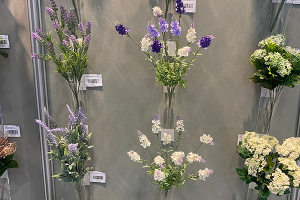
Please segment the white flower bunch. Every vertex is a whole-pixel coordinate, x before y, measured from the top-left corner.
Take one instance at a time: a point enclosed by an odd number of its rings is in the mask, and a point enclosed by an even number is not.
[[[140,157],[137,153],[132,150],[131,151],[127,153],[129,157],[130,157],[132,161],[136,162],[140,161]]]
[[[214,146],[213,139],[210,135],[202,134],[204,135],[200,137],[200,142],[207,144],[209,144],[213,146],[213,144]]]
[[[206,168],[203,170],[200,169],[198,172],[199,179],[205,181],[208,176],[209,178],[209,175],[213,173],[213,170],[211,169]]]
[[[177,120],[176,123],[176,131],[179,132],[184,132],[185,131],[184,127],[183,120]]]
[[[158,17],[162,15],[163,13],[163,12],[160,7],[156,6],[152,8],[153,10],[153,15],[156,17]]]
[[[192,152],[191,152],[187,154],[187,157],[186,157],[189,163],[197,162],[201,163],[199,162],[204,163],[205,163],[205,160],[200,156],[199,155]]]
[[[163,181],[165,178],[165,173],[163,172],[159,169],[155,169],[154,176],[154,180],[161,181]]]
[[[264,58],[267,54],[267,51],[264,49],[259,49],[257,50],[251,55],[250,60],[252,61],[264,59]]]
[[[286,76],[284,75],[289,75],[291,72],[292,68],[291,64],[287,59],[283,58],[281,54],[277,52],[273,53],[269,53],[264,59],[265,59],[265,64],[271,66],[269,67],[274,68],[278,70],[276,72],[282,77]]]
[[[257,176],[257,173],[262,171],[263,169],[267,164],[266,160],[265,162],[265,158],[264,156],[260,156],[256,158],[247,158],[245,162],[245,165],[248,166],[248,173],[253,176]]]
[[[196,33],[194,25],[194,23],[191,23],[191,26],[189,30],[188,31],[187,35],[186,36],[188,43],[194,43],[196,40]]]
[[[285,140],[282,145],[276,147],[276,151],[283,156],[285,156],[293,159],[297,159],[299,157],[300,153],[300,147],[299,149],[300,143],[300,138],[299,138],[292,137]]]
[[[142,37],[141,46],[141,51],[145,51],[144,52],[148,51],[149,47],[151,43],[151,42],[148,32],[144,37],[143,39]]]
[[[154,163],[160,166],[166,161],[160,156],[156,156],[154,159]]]
[[[181,165],[183,161],[183,159],[185,156],[184,152],[180,151],[179,152],[175,152],[171,155],[172,161],[173,161],[175,165]]]
[[[141,146],[144,148],[146,148],[150,146],[151,144],[147,137],[138,130],[137,132],[138,132],[140,143],[141,141]]]
[[[159,134],[157,133],[161,131],[161,127],[159,126],[160,124],[160,120],[156,119],[155,119],[153,120],[152,121],[153,125],[152,126],[152,132],[156,134]]]
[[[288,189],[290,184],[289,179],[289,177],[278,168],[276,168],[276,171],[271,175],[274,177],[272,182],[267,186],[271,193],[275,194],[282,195],[286,189]]]
[[[259,47],[264,48],[271,43],[272,44],[274,44],[280,47],[284,46],[285,42],[285,39],[283,35],[279,34],[277,35],[274,36],[274,35],[267,38],[259,42],[258,46],[261,46]]]
[[[163,137],[162,140],[164,145],[170,144],[171,142],[171,137],[170,133],[163,133]]]
[[[188,53],[192,52],[191,51],[191,47],[185,46],[187,47],[185,47],[178,49],[178,54],[180,57],[184,56],[188,56]]]

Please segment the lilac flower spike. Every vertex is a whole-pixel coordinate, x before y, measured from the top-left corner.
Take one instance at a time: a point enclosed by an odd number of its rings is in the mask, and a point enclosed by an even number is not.
[[[180,119],[180,117],[178,116],[176,116],[176,120],[179,121]]]
[[[159,120],[158,119],[158,115],[155,115],[154,120],[155,121]]]
[[[61,15],[63,16],[66,12],[66,11],[63,6],[60,6]]]
[[[198,47],[202,47],[203,49],[207,49],[207,47],[209,47],[211,43],[211,40],[215,37],[213,36],[209,34],[209,35],[206,36],[201,38],[198,42]]]
[[[32,56],[30,57],[37,59],[39,59],[39,54],[37,53],[32,53]]]
[[[37,40],[37,41],[41,43],[42,42],[42,38],[36,33],[32,33],[32,37]]]
[[[69,45],[69,42],[64,39],[62,41],[62,45],[66,47],[67,46]]]
[[[138,130],[137,129],[138,136],[142,136],[143,134]]]
[[[151,44],[152,50],[152,52],[159,53],[161,48],[162,48],[162,46],[160,42],[158,40],[154,39],[153,42],[152,46]]]
[[[73,11],[69,11],[69,17],[71,20],[75,20],[75,15]]]
[[[74,45],[75,44],[77,43],[77,40],[75,36],[74,35],[70,35],[70,38]]]
[[[180,0],[176,0],[176,5],[177,3],[176,8],[176,12],[181,14],[182,13],[186,14],[184,13],[186,13],[185,8],[182,1]]]
[[[48,49],[52,49],[53,48],[51,43],[48,41],[47,41],[46,45]]]
[[[49,15],[51,17],[53,17],[55,14],[54,10],[48,7],[47,6],[46,11]]]
[[[67,13],[64,13],[63,16],[63,18],[65,22],[67,25],[68,26],[72,25],[71,24],[70,18],[67,16]]]
[[[179,26],[179,22],[177,21],[172,21],[171,24],[171,32],[175,37],[175,35],[178,36],[182,33],[181,32],[182,28],[180,27]]]
[[[167,32],[168,31],[168,27],[169,25],[170,24],[166,23],[165,19],[161,18],[159,18],[159,20],[160,32]]]
[[[155,30],[155,25],[153,24],[150,23],[152,22],[148,22],[148,26],[147,27],[148,33],[153,37],[151,38],[156,37],[160,37],[160,35],[156,29]]]
[[[79,22],[78,27],[79,30],[82,35],[85,33],[85,29],[82,23],[83,22]]]
[[[57,142],[54,136],[51,132],[47,125],[43,122],[40,120],[36,120],[37,123],[40,124],[41,127],[44,128],[45,132],[46,131],[47,136],[48,136],[51,143],[55,145],[57,145]]]
[[[60,26],[57,21],[54,21],[53,25],[57,32],[58,31],[59,31],[61,27]]]
[[[45,33],[39,29],[37,28],[35,28],[35,32],[41,37],[45,36]]]
[[[88,47],[90,43],[91,38],[91,34],[89,34],[85,39],[85,43],[86,47]]]
[[[86,34],[91,34],[91,22],[88,22],[87,25],[86,30]]]
[[[76,154],[78,151],[78,143],[74,144],[69,144],[68,146],[68,150],[69,154],[74,153]]]
[[[117,32],[119,32],[120,35],[126,35],[128,33],[130,29],[126,28],[121,24],[118,23],[120,22],[116,21],[116,23],[115,27]]]

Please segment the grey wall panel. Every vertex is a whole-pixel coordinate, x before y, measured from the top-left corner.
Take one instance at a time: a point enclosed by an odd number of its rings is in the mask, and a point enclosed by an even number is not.
[[[43,190],[43,186],[41,168],[40,148],[37,124],[35,123],[36,113],[36,109],[34,89],[34,82],[31,55],[30,38],[28,17],[27,1],[7,1],[5,0],[0,2],[0,34],[8,34],[10,41],[10,49],[5,51],[9,53],[8,59],[0,57],[0,103],[2,106],[4,124],[15,124],[20,126],[22,138],[8,139],[12,142],[15,141],[18,146],[15,154],[15,158],[18,162],[20,167],[16,169],[9,169],[9,174],[12,200],[39,200],[44,199]]]

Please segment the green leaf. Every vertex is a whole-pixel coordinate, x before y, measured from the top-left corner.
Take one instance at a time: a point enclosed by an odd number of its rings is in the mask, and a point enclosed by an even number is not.
[[[1,55],[6,58],[8,57],[8,54],[5,52],[1,50],[0,51],[0,55]]]

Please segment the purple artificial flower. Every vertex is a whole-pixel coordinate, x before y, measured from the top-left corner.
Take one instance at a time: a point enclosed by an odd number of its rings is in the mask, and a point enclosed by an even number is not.
[[[191,24],[190,28],[195,29],[194,22],[191,22]]]
[[[154,120],[155,121],[159,120],[158,119],[158,115],[155,115]]]
[[[85,34],[85,29],[82,23],[80,22],[79,21],[78,28],[79,30],[82,35]]]
[[[213,170],[212,169],[208,169],[208,175],[212,174],[213,172]]]
[[[91,32],[91,22],[88,22],[87,25],[86,30],[86,34],[90,34]]]
[[[67,104],[67,108],[69,113],[69,118],[68,129],[72,128],[71,127],[76,121],[75,115],[68,105]]]
[[[45,106],[44,109],[44,113],[47,118],[51,123],[54,128],[57,128],[57,124],[53,118],[49,113],[46,108]]]
[[[186,13],[185,8],[182,1],[180,0],[176,0],[176,5],[177,3],[176,8],[176,12],[181,14],[182,13],[186,14],[184,13]]]
[[[72,21],[75,20],[76,20],[75,15],[73,11],[69,11],[69,17]]]
[[[158,40],[154,39],[152,45],[151,43],[152,51],[152,52],[159,53],[161,48],[162,48],[162,46],[160,42]]]
[[[66,12],[66,11],[63,6],[60,6],[61,15],[63,16]]]
[[[39,29],[37,28],[35,28],[35,32],[41,37],[45,36],[45,33]]]
[[[57,32],[58,31],[59,31],[61,27],[60,26],[57,21],[54,21],[53,25]]]
[[[205,160],[202,158],[200,158],[200,162],[203,163],[205,163]]]
[[[81,123],[84,124],[85,124],[87,118],[81,111],[81,107],[80,107],[77,114],[77,118],[81,118]]]
[[[153,24],[150,23],[152,22],[148,22],[148,26],[147,27],[148,33],[153,37],[151,38],[155,37],[159,37],[160,35],[156,29],[155,30],[155,25]]]
[[[180,119],[180,117],[178,116],[176,116],[176,120],[179,121]]]
[[[91,38],[91,34],[87,35],[87,37],[85,39],[85,43],[86,47],[88,47],[90,43]]]
[[[69,45],[69,42],[64,39],[62,41],[62,45],[66,47]]]
[[[158,166],[162,167],[160,168],[163,169],[164,169],[164,165],[162,164]]]
[[[53,132],[62,132],[66,133],[68,131],[64,128],[54,128],[56,129],[52,129],[48,131],[52,133]]]
[[[166,23],[165,19],[161,18],[159,18],[159,22],[160,32],[167,32],[168,31],[168,27],[169,25],[170,24]]]
[[[126,35],[129,31],[130,29],[124,27],[123,24],[120,24],[117,22],[115,27],[117,32],[119,32],[119,34],[124,35]]]
[[[74,153],[75,155],[78,151],[78,147],[77,149],[78,146],[78,143],[74,144],[72,144],[72,143],[68,145],[68,150],[69,154]]]
[[[211,142],[210,145],[213,146],[214,146],[214,142]]]
[[[54,10],[48,7],[47,6],[46,11],[49,15],[50,17],[54,17],[55,13]]]
[[[55,8],[56,10],[57,6],[54,0],[50,0],[51,5],[54,10]]]
[[[48,41],[47,41],[46,45],[48,49],[52,49],[53,48],[51,43]]]
[[[207,49],[207,47],[209,47],[211,43],[211,41],[214,37],[212,35],[208,35],[206,36],[201,38],[198,42],[198,46],[199,48],[202,47],[203,49]]]
[[[63,18],[65,22],[67,25],[68,26],[72,25],[71,24],[70,18],[67,16],[67,13],[64,13],[63,16]]]
[[[182,33],[181,32],[182,28],[180,27],[179,26],[179,22],[177,21],[172,21],[171,24],[171,32],[175,37],[175,35],[178,36]]]
[[[40,126],[46,131],[47,136],[48,136],[51,143],[55,145],[57,145],[57,142],[54,136],[50,131],[49,127],[43,122],[40,120],[36,120],[37,123],[41,125]]]
[[[32,33],[32,37],[38,41],[38,42],[42,42],[42,38],[36,33]]]
[[[32,56],[30,57],[34,58],[39,59],[39,54],[37,53],[32,53]]]
[[[75,36],[74,35],[70,35],[70,39],[73,43],[74,44],[78,43],[77,42],[77,40]]]

